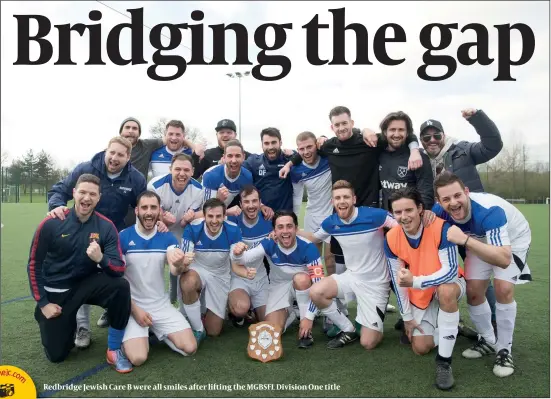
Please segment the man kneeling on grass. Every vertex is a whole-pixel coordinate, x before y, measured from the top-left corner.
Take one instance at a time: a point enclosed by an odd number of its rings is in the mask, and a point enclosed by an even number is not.
[[[33,237],[27,270],[32,294],[37,303],[34,316],[39,325],[42,343],[47,357],[51,362],[63,362],[74,346],[77,310],[84,304],[96,305],[107,309],[110,317],[108,340],[107,360],[118,372],[125,373],[132,371],[132,366],[121,349],[124,330],[129,319],[131,306],[130,289],[128,282],[123,277],[125,265],[120,248],[117,230],[112,222],[94,210],[101,197],[99,177],[89,174],[84,174],[79,177],[73,190],[74,208],[65,210],[65,219],[47,217],[40,223]]]
[[[165,262],[169,264],[173,275],[177,274],[176,269],[184,266],[185,255],[178,247],[178,242],[175,236],[170,232],[161,233],[157,231],[157,222],[161,215],[161,203],[159,195],[152,191],[144,191],[138,198],[135,210],[137,221],[135,225],[127,228],[120,233],[120,240],[127,267],[124,276],[130,284],[132,302],[130,318],[123,339],[123,349],[130,362],[137,367],[146,361],[149,350],[149,328],[156,335],[159,341],[163,341],[173,350],[185,356],[194,354],[197,348],[197,343],[188,321],[170,302],[169,295],[165,290],[164,275]]]

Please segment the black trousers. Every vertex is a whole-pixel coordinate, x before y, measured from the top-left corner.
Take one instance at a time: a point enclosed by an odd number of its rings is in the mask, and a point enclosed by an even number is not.
[[[57,293],[47,292],[48,301],[62,307],[60,316],[48,319],[44,316],[38,304],[35,309],[35,319],[39,324],[41,339],[47,358],[52,362],[62,362],[69,354],[74,345],[76,326],[76,314],[79,308],[84,304],[96,305],[107,309],[110,326],[120,330],[125,329],[128,322],[131,310],[131,303],[130,288],[127,280],[121,277],[111,277],[103,273],[98,273],[84,279],[68,291]]]

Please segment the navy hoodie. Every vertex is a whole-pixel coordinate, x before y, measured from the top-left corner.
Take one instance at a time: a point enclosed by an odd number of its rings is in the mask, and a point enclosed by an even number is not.
[[[114,277],[122,277],[126,267],[122,253],[118,234],[113,223],[104,216],[95,211],[86,222],[82,223],[78,218],[73,208],[65,211],[65,219],[47,217],[40,223],[33,237],[27,269],[32,296],[41,308],[49,303],[45,287],[57,289],[70,289],[76,284],[87,277],[100,271]],[[86,251],[92,241],[96,241],[102,250],[103,256],[99,264],[90,259]]]
[[[111,179],[108,177],[105,162],[105,150],[95,155],[92,160],[77,165],[71,173],[64,179],[55,184],[48,193],[48,207],[50,211],[59,206],[66,206],[68,202],[73,198],[73,190],[80,175],[88,173],[99,177],[101,186],[101,198],[96,207],[97,211],[111,220],[115,225],[119,232],[126,227],[124,221],[126,215],[129,207],[135,208],[137,204],[137,198],[141,193],[147,189],[146,180],[142,174],[128,162],[123,169],[121,173],[117,178]]]

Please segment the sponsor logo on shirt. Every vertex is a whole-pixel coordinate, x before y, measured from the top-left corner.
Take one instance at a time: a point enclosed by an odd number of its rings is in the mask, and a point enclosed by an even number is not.
[[[393,182],[389,182],[385,180],[384,179],[381,183],[382,187],[386,189],[392,189],[396,190],[401,188],[405,188],[407,187],[407,183]]]
[[[132,188],[121,186],[120,185],[119,189],[125,191],[125,192],[129,192],[132,191]]]
[[[336,147],[333,151],[333,153],[339,153],[338,147],[337,149]]]

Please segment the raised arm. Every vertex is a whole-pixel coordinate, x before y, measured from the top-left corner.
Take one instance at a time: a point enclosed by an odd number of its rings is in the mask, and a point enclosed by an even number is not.
[[[462,111],[463,115],[467,120],[475,129],[477,133],[480,137],[481,141],[476,143],[469,143],[469,147],[468,150],[471,158],[475,165],[487,162],[497,156],[503,147],[503,142],[499,130],[493,121],[482,111],[470,109]]]
[[[245,265],[249,264],[254,263],[262,259],[266,254],[265,249],[263,245],[256,245],[253,249],[248,249],[248,246],[244,242],[240,242],[233,245],[230,251],[230,257],[233,262],[241,265]]]

